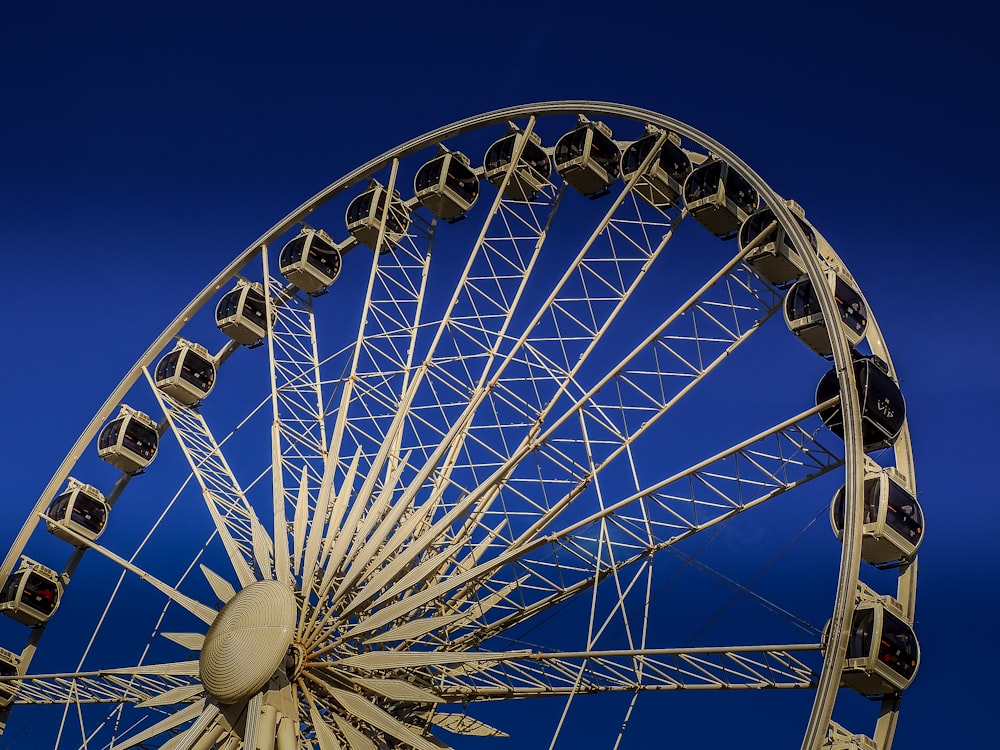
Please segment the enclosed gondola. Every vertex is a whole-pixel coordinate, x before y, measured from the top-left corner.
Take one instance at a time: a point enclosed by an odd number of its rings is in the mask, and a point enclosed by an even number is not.
[[[745,262],[763,278],[775,286],[782,287],[805,275],[805,263],[795,249],[788,234],[782,226],[776,223],[775,215],[770,208],[765,207],[751,214],[740,227],[738,238],[741,251],[755,243],[752,249],[745,255]],[[804,212],[797,203],[789,201],[788,205],[796,215],[800,227],[809,240],[813,251],[818,251],[818,242],[815,232],[804,220]],[[770,226],[775,228],[767,231]]]
[[[17,655],[5,649],[0,648],[0,678],[9,678],[18,676],[20,673],[20,657]],[[17,682],[6,679],[0,679],[0,708],[4,708],[10,705],[15,699],[17,695]]]
[[[759,197],[756,191],[745,178],[726,162],[713,159],[693,169],[685,181],[683,189],[684,200],[689,213],[703,226],[714,235],[726,239],[732,238],[745,220],[756,210],[759,204]]]
[[[479,177],[470,166],[470,160],[464,154],[443,150],[440,154],[425,164],[417,171],[414,182],[415,197],[437,217],[452,224],[464,218],[467,210],[473,206],[479,195]]]
[[[623,179],[628,180],[639,170],[657,144],[661,143],[657,154],[652,157],[642,174],[637,180],[634,187],[635,192],[651,205],[659,207],[673,204],[682,192],[684,183],[692,168],[691,158],[680,146],[681,141],[678,135],[647,126],[647,134],[630,144],[622,154],[621,167]]]
[[[612,138],[611,130],[604,123],[581,118],[578,127],[562,136],[557,142],[554,152],[555,167],[560,176],[577,191],[589,198],[598,198],[608,193],[610,185],[619,178],[622,152]]]
[[[0,590],[0,612],[24,624],[31,626],[39,625],[47,621],[57,608],[63,587],[58,575],[52,570],[26,558],[22,558],[20,566],[10,576]]]
[[[784,317],[789,330],[811,349],[822,356],[829,357],[833,354],[831,339],[812,279],[807,277],[793,284],[786,295],[784,303]],[[833,293],[839,311],[841,327],[851,346],[855,346],[864,338],[868,324],[868,311],[861,294],[836,273],[829,270],[821,280]]]
[[[504,196],[511,200],[523,202],[534,200],[540,192],[548,185],[551,174],[551,162],[548,155],[542,147],[540,137],[533,132],[527,135],[513,124],[509,122],[507,135],[494,142],[487,150],[484,161],[484,175],[498,189],[503,188]],[[503,183],[519,148],[520,155],[507,183]]]
[[[862,594],[852,616],[847,654],[842,673],[842,684],[866,696],[876,696],[900,692],[910,685],[918,669],[920,657],[919,646],[912,626],[906,619],[899,603],[890,597],[879,597],[861,584]]]
[[[157,450],[159,437],[156,423],[148,416],[123,404],[118,415],[105,426],[98,436],[98,456],[115,467],[127,473],[138,473],[152,462]]]
[[[862,558],[871,565],[886,565],[912,559],[922,541],[924,530],[924,520],[922,510],[916,498],[902,484],[902,477],[892,468],[877,468],[866,472],[864,481]],[[838,538],[842,538],[845,521],[845,490],[843,486],[836,494],[831,505],[831,523]]]
[[[279,256],[279,268],[282,275],[291,283],[308,294],[317,295],[325,291],[336,279],[341,271],[344,246],[336,244],[326,231],[306,227],[284,246]]]
[[[863,451],[870,452],[891,446],[899,436],[905,420],[905,402],[899,386],[887,372],[884,363],[874,357],[858,357],[852,362],[856,380],[862,425]],[[831,368],[823,377],[817,386],[816,403],[821,404],[839,395],[839,381],[835,368]],[[844,432],[842,405],[838,403],[821,411],[820,416],[828,428],[843,439]]]
[[[157,388],[166,395],[180,404],[188,406],[198,403],[209,394],[214,386],[216,378],[216,367],[213,359],[205,348],[197,344],[181,340],[176,348],[161,358],[154,371],[154,382]]]
[[[373,179],[367,190],[355,197],[350,203],[346,212],[347,230],[361,243],[370,248],[386,252],[390,251],[392,244],[396,242],[405,234],[410,222],[409,213],[397,190],[390,197],[388,189]],[[382,243],[379,247],[379,234],[383,234]],[[381,233],[384,221],[385,231]]]
[[[102,493],[93,487],[69,478],[67,488],[50,503],[46,511],[48,532],[72,544],[77,544],[79,540],[65,530],[68,529],[89,540],[97,539],[105,529],[109,513],[109,506]]]
[[[251,347],[259,345],[266,336],[269,328],[267,317],[267,307],[262,284],[239,280],[235,288],[228,292],[220,299],[215,312],[216,326],[225,334],[239,344]]]

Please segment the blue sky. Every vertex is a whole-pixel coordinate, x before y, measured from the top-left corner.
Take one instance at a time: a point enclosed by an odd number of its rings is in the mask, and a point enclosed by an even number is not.
[[[236,253],[301,201],[358,164],[422,132],[475,113],[529,101],[583,99],[616,101],[656,110],[691,124],[733,149],[782,195],[797,200],[846,261],[875,310],[902,378],[928,531],[921,557],[917,631],[925,654],[920,675],[905,699],[897,747],[971,743],[988,738],[988,673],[960,659],[953,646],[974,620],[986,632],[999,625],[993,589],[997,513],[987,476],[996,459],[986,428],[997,408],[996,294],[990,266],[997,242],[990,202],[998,169],[992,101],[998,64],[993,18],[964,1],[924,12],[904,3],[839,3],[810,8],[799,3],[715,4],[702,9],[649,4],[541,3],[532,9],[499,2],[366,5],[343,10],[304,1],[282,7],[115,4],[7,8],[0,29],[0,76],[4,115],[0,120],[0,244],[5,260],[7,366],[0,373],[5,402],[0,454],[10,537],[77,435],[117,381],[180,307]]]

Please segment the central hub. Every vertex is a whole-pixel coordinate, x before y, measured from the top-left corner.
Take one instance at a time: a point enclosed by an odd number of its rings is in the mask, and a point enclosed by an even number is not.
[[[282,583],[270,580],[253,583],[236,594],[221,610],[208,631],[200,655],[200,678],[206,693],[223,705],[230,705],[250,698],[264,687],[277,670],[283,666],[294,636],[297,605],[292,591]]]

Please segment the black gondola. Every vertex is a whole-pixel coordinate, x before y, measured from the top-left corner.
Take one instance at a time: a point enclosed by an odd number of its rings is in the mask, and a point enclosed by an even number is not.
[[[479,179],[475,172],[469,165],[469,159],[462,153],[445,151],[426,163],[417,171],[414,182],[415,197],[437,217],[451,223],[465,218],[465,213],[477,200],[479,193]]]
[[[0,590],[0,612],[24,624],[31,626],[39,625],[47,621],[57,608],[62,592],[62,585],[56,572],[23,557],[21,564],[17,570],[11,574]]]
[[[853,364],[860,403],[863,448],[866,453],[891,446],[899,436],[905,419],[905,402],[899,386],[883,369],[884,365],[873,357],[857,357]],[[816,396],[817,405],[839,395],[839,382],[835,367],[823,376],[817,387]],[[838,402],[832,407],[822,410],[820,416],[828,428],[843,439],[843,415]]]
[[[649,163],[642,176],[637,179],[634,189],[645,201],[654,206],[660,207],[672,204],[681,195],[684,182],[692,169],[690,157],[680,146],[680,138],[676,134],[668,133],[663,141],[658,153]],[[629,145],[622,154],[621,169],[623,179],[628,180],[641,166],[662,136],[664,132],[647,126],[647,134]]]
[[[15,654],[5,649],[0,648],[0,677],[12,677],[17,676],[20,672],[20,658]],[[17,683],[0,679],[0,708],[4,708],[8,706],[15,700],[17,693]]]
[[[507,135],[492,144],[487,151],[484,160],[484,175],[497,189],[501,188],[517,149],[523,144],[518,162],[504,188],[504,196],[513,201],[525,202],[533,200],[548,185],[551,174],[551,162],[541,145],[540,137],[535,132],[526,137],[513,123],[509,123]]]
[[[759,197],[756,191],[745,178],[727,163],[712,159],[697,167],[688,175],[683,188],[684,201],[689,212],[698,222],[714,235],[724,239],[732,238],[741,225],[759,206]]]
[[[78,544],[77,540],[61,527],[66,527],[89,540],[97,539],[103,533],[109,514],[109,506],[102,493],[93,487],[69,478],[67,488],[50,503],[46,511],[48,532],[72,544]],[[58,522],[61,526],[55,525],[52,521]]]
[[[853,612],[847,654],[842,674],[842,684],[866,696],[875,696],[895,693],[903,690],[911,684],[919,666],[920,655],[919,646],[912,627],[904,618],[900,605],[889,597],[877,597],[863,586],[864,594]]]
[[[565,181],[586,197],[596,198],[608,194],[610,185],[619,177],[622,153],[617,144],[612,140],[611,131],[604,123],[587,120],[581,117],[579,126],[561,137],[555,146],[554,159],[556,170]]]
[[[105,425],[98,437],[98,457],[127,473],[137,473],[149,465],[155,456],[158,445],[157,425],[149,416],[123,405],[118,416]]]
[[[317,295],[326,290],[338,277],[342,267],[342,246],[337,245],[326,232],[306,227],[285,245],[279,256],[279,268],[282,275],[295,286],[308,294]]]
[[[410,222],[409,214],[398,192],[394,190],[390,199],[387,189],[376,181],[372,180],[367,190],[354,198],[349,205],[346,214],[347,230],[361,243],[372,249],[378,249],[382,252],[389,252],[393,243],[397,241],[405,234]],[[382,247],[377,247],[384,218],[385,228]]]
[[[751,214],[740,227],[738,238],[740,249],[744,250],[756,239],[757,245],[745,255],[745,262],[749,265],[761,276],[773,285],[781,287],[806,274],[804,262],[794,247],[790,238],[784,228],[779,224],[763,238],[757,239],[766,229],[776,221],[773,211],[766,207]],[[809,240],[813,251],[818,251],[818,242],[815,232],[804,220],[804,213],[799,205],[789,201],[789,206],[796,215],[799,225]]]
[[[822,356],[829,358],[832,354],[832,343],[812,280],[807,277],[795,283],[786,294],[784,305],[784,317],[789,330],[811,349]],[[864,338],[868,323],[867,308],[859,292],[843,279],[831,271],[826,274],[823,281],[833,293],[840,313],[842,327],[851,347],[855,346]]]
[[[883,565],[911,559],[922,541],[924,530],[924,522],[922,510],[916,498],[896,480],[901,479],[894,469],[880,469],[866,472],[864,483],[862,558],[871,565]],[[845,502],[845,489],[843,486],[836,494],[831,505],[831,523],[838,538],[842,538],[844,524]]]
[[[205,348],[197,344],[181,341],[176,348],[161,358],[154,371],[154,381],[157,388],[172,399],[181,404],[190,406],[199,402],[209,394],[214,386],[216,378],[216,368],[213,360]]]
[[[262,285],[239,280],[235,288],[225,294],[218,303],[215,314],[216,324],[219,330],[239,344],[252,347],[257,345],[266,337],[269,327],[267,321],[267,307]]]

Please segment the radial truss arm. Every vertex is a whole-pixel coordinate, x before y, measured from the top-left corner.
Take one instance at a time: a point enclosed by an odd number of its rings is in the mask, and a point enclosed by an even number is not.
[[[0,677],[0,681],[17,683],[16,704],[93,704],[152,703],[162,696],[189,688],[198,688],[198,661],[190,661],[138,667],[71,673],[29,675],[17,677]],[[196,694],[186,694],[183,702],[194,699]]]
[[[204,500],[241,586],[246,586],[269,575],[271,565],[272,543],[235,476],[220,446],[198,408],[182,406],[155,388],[147,370],[146,375],[173,432],[201,488]]]

